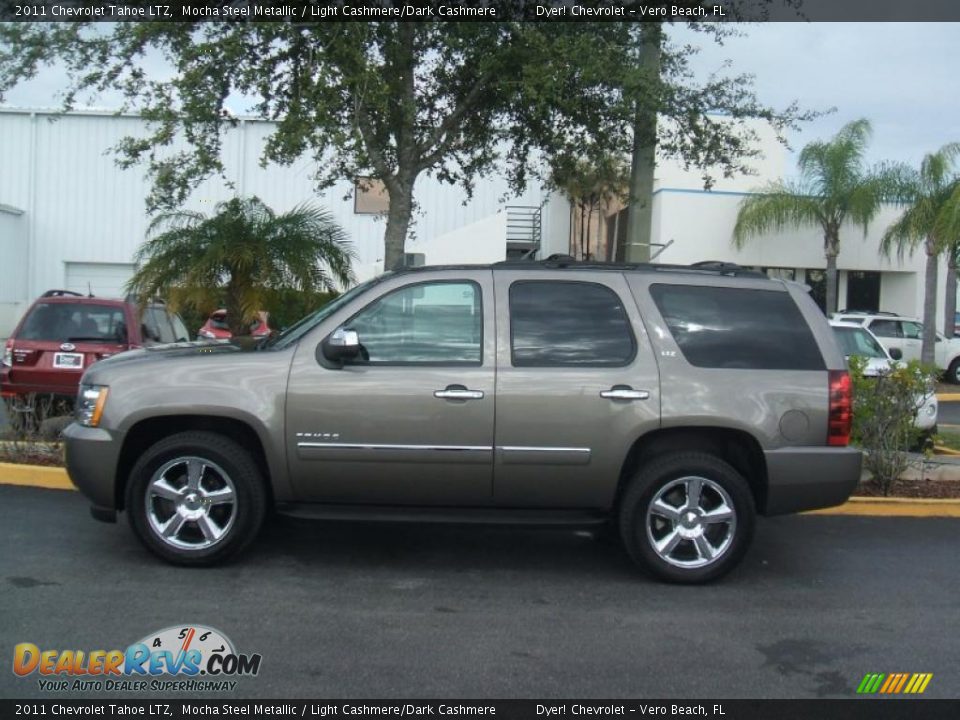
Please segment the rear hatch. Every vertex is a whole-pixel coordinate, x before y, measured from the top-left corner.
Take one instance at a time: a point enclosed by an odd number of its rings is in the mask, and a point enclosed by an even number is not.
[[[38,302],[31,308],[14,337],[8,343],[11,364],[7,377],[10,384],[4,391],[75,394],[82,372],[96,361],[128,349],[126,317],[122,303],[102,303],[87,301],[61,301],[52,299]]]

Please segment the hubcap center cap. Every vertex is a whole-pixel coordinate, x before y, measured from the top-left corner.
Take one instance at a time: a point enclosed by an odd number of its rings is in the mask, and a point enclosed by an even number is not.
[[[688,528],[693,528],[699,524],[699,515],[695,511],[691,510],[683,514],[681,521],[684,526]]]

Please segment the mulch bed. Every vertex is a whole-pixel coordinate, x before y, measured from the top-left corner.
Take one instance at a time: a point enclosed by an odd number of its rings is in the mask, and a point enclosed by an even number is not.
[[[933,499],[955,499],[960,498],[960,480],[901,479],[893,484],[888,495],[894,497]],[[860,483],[853,494],[858,496],[877,497],[882,497],[883,494],[878,485],[868,480]]]

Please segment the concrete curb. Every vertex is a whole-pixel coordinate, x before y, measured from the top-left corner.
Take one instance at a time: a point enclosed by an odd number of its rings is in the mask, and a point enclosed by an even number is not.
[[[831,508],[813,511],[805,514],[827,515],[902,517],[945,517],[960,518],[960,499],[930,499],[861,497],[853,496],[845,504]],[[63,468],[4,463],[0,463],[0,485],[12,485],[61,490],[77,490]]]
[[[960,393],[954,393],[936,393],[937,401],[946,402],[951,402],[960,401]]]

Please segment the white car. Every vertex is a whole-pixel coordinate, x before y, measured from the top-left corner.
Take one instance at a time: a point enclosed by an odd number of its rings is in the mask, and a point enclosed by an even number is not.
[[[834,320],[829,323],[834,329],[834,333],[844,357],[857,356],[864,358],[867,362],[864,372],[865,377],[876,376],[888,371],[899,362],[882,346],[877,337],[862,325],[855,322],[843,322]],[[931,391],[922,397],[918,396],[915,422],[918,428],[924,431],[924,435],[930,439],[937,431],[938,403],[935,393]]]
[[[898,350],[904,360],[921,360],[921,353],[923,324],[918,320],[889,313],[849,313],[839,312],[832,317],[835,321],[858,324],[868,329],[895,359]],[[945,373],[945,378],[952,383],[960,383],[960,338],[947,339],[941,333],[936,333],[935,362],[938,368]]]

